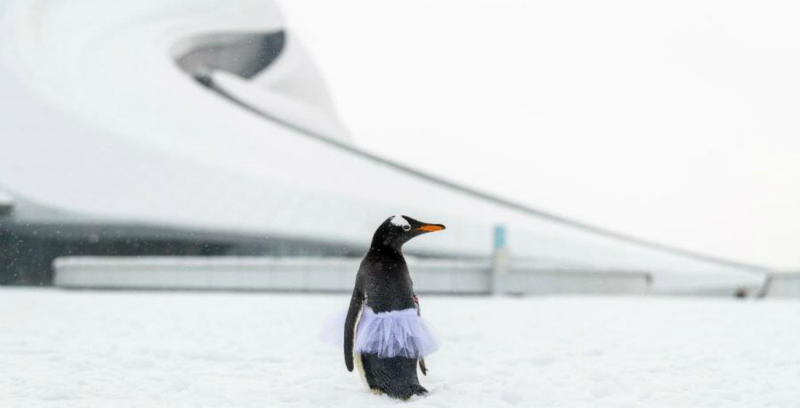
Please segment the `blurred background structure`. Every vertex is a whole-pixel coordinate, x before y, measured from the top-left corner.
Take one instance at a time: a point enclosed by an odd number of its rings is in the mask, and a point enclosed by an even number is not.
[[[0,15],[0,284],[57,285],[64,287],[259,290],[348,291],[375,228],[391,214],[405,214],[421,220],[446,224],[448,231],[415,241],[406,247],[419,292],[543,294],[556,293],[661,293],[741,295],[768,294],[771,269],[671,247],[585,224],[440,178],[363,150],[341,122],[314,63],[271,0],[241,2],[172,0],[118,4],[100,1],[61,2],[5,1]],[[784,273],[779,280],[787,287],[797,287]],[[797,296],[797,288],[779,292]]]

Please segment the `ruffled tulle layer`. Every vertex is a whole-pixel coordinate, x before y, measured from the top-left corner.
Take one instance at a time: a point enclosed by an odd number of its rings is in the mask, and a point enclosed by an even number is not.
[[[416,309],[408,309],[380,313],[376,313],[366,306],[361,316],[358,327],[355,348],[356,352],[375,354],[382,358],[401,356],[411,358],[423,357],[436,351],[439,345],[435,335],[418,315]]]
[[[438,350],[439,344],[437,337],[422,318],[417,315],[416,309],[407,309],[395,311],[375,313],[371,308],[364,306],[358,325],[356,342],[354,346],[356,352],[361,353],[377,354],[380,358],[389,358],[399,356],[410,358],[417,358],[426,356]],[[330,343],[341,346],[344,338],[344,323],[346,316],[346,312],[327,322],[322,338]]]

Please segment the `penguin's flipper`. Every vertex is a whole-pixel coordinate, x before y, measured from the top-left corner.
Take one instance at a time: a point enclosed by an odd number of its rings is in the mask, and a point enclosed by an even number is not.
[[[361,311],[363,300],[363,296],[357,285],[354,289],[345,321],[344,336],[344,354],[346,367],[348,371],[352,372],[354,368],[353,354],[355,331],[358,316]]]
[[[418,362],[419,364],[420,369],[423,375],[427,376],[427,370],[424,358],[419,358]],[[415,293],[413,296],[413,300],[415,304],[417,315],[421,317],[421,309],[418,298]]]

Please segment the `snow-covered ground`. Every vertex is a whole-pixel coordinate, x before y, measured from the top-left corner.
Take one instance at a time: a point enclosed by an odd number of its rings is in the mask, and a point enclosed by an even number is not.
[[[429,375],[421,379],[431,394],[409,401],[410,405],[443,407],[566,406],[797,407],[800,400],[800,301],[737,301],[725,299],[608,297],[566,297],[514,299],[426,297],[421,300],[424,314],[441,335],[444,347],[428,359]],[[317,333],[327,316],[346,306],[346,295],[247,294],[143,292],[95,292],[2,288],[0,302],[0,407],[362,407],[398,406],[402,403],[366,392],[356,374],[346,372],[340,350],[318,341]]]

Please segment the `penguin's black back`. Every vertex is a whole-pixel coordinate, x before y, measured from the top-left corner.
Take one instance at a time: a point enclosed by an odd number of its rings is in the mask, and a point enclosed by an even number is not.
[[[415,308],[413,285],[406,262],[403,257],[402,253],[389,250],[371,249],[363,261],[359,272],[362,276],[363,289],[367,295],[367,304],[375,313]]]

